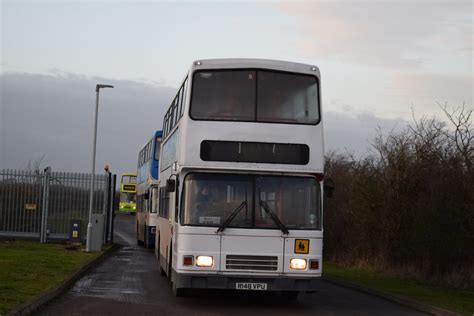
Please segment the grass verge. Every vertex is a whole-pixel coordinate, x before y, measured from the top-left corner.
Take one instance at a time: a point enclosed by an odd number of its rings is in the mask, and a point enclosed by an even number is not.
[[[0,240],[0,315],[4,315],[18,305],[49,289],[58,285],[85,264],[101,253],[86,253],[80,250],[68,250],[64,244],[41,244],[37,242],[27,241],[10,241]]]
[[[423,284],[413,280],[390,277],[378,272],[367,269],[342,267],[325,261],[323,269],[323,274],[328,277],[336,278],[379,290],[398,295],[403,296],[428,304],[470,316],[474,314],[474,290],[463,290]]]

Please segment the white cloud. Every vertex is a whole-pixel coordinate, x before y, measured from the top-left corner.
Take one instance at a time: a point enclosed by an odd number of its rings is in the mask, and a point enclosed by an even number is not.
[[[288,2],[279,6],[282,10],[293,16],[301,31],[299,45],[302,52],[309,56],[396,68],[410,68],[428,65],[436,60],[438,52],[447,51],[462,58],[464,63],[469,63],[472,51],[472,1],[447,1],[443,2],[407,1],[326,1],[307,2]]]
[[[473,107],[473,77],[469,76],[440,74],[418,73],[400,73],[393,76],[394,97],[407,104],[412,104],[415,108],[415,110],[433,115],[437,114],[443,116],[441,109],[437,108],[437,105],[446,103],[452,107],[456,107],[465,103],[468,107]]]

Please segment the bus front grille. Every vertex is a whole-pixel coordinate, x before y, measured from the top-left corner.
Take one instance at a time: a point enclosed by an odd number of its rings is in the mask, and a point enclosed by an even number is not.
[[[242,255],[226,255],[226,269],[235,270],[253,270],[272,271],[276,271],[278,268],[278,256],[264,256]]]

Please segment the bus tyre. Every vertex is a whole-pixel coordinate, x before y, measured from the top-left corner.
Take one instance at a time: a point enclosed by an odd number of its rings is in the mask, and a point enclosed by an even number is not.
[[[182,288],[177,288],[176,286],[176,282],[172,282],[172,291],[174,296],[177,297],[184,297],[186,293],[186,289]]]
[[[163,261],[162,257],[161,259],[160,246],[160,238],[158,234],[158,237],[157,242],[155,247],[156,249],[158,261],[159,268],[160,270],[160,274],[161,276],[165,276],[166,274],[165,270],[164,270],[162,265]]]
[[[136,233],[137,245],[139,246],[143,245],[143,243],[140,239],[139,236],[139,232],[138,225],[137,223],[136,229]]]
[[[145,224],[144,237],[144,246],[145,248],[149,248],[148,241],[148,228]]]
[[[281,294],[283,298],[289,301],[296,301],[298,297],[299,293],[299,291],[281,291]]]

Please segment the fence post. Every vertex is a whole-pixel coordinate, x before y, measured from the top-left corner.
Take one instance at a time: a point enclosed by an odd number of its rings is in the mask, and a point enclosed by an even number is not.
[[[106,208],[105,206],[106,213],[105,226],[106,224],[105,235],[105,240],[104,238],[105,243],[111,242],[110,241],[110,215],[111,217],[110,210],[110,198],[111,190],[110,192],[111,180],[111,174],[108,170],[106,173],[107,177],[106,180],[107,185],[107,189],[105,198]]]
[[[112,192],[111,197],[111,220],[110,227],[111,243],[115,242],[114,241],[114,228],[115,208],[115,203],[116,185],[116,181],[117,175],[115,174],[113,174],[112,186],[111,188]]]
[[[42,243],[46,243],[47,239],[47,228],[48,216],[49,196],[50,174],[51,168],[47,166],[44,170],[43,177],[43,191],[42,212],[41,225],[40,238],[40,242]]]
[[[107,204],[108,202],[107,209],[108,215],[107,220],[108,243],[112,243],[113,237],[112,227],[113,211],[113,190],[112,186],[113,174],[109,172],[108,183],[108,197]]]

